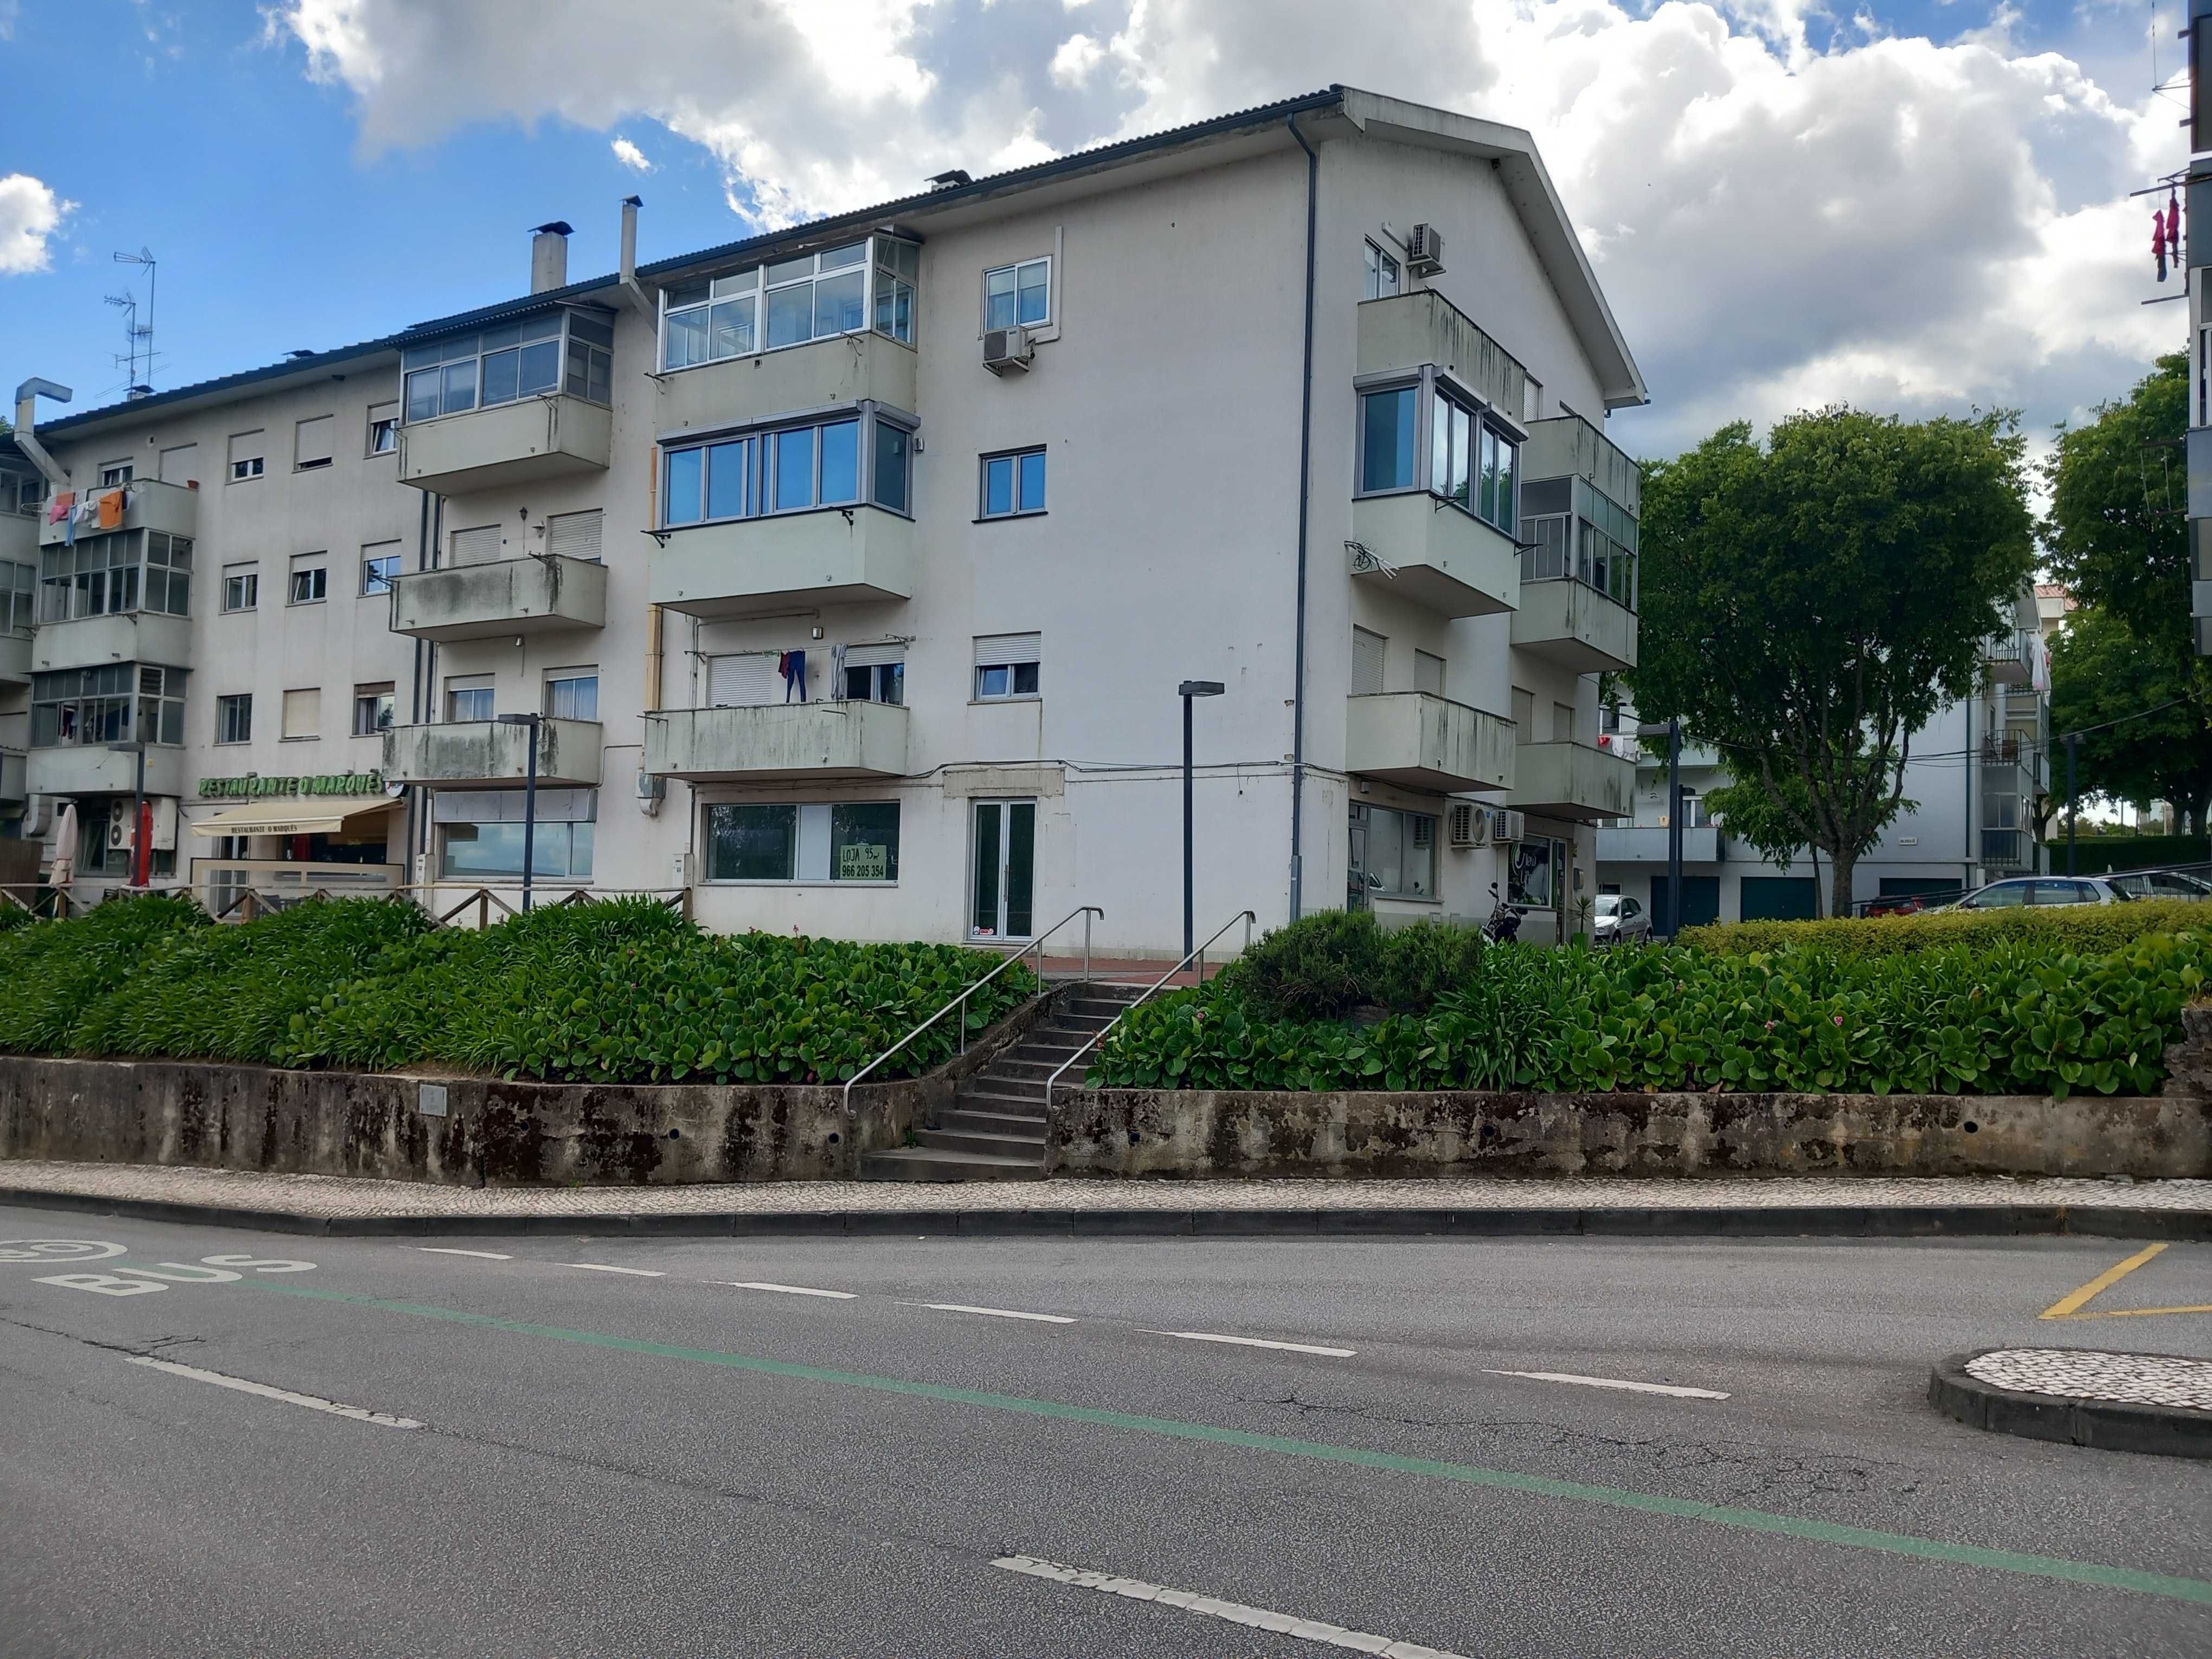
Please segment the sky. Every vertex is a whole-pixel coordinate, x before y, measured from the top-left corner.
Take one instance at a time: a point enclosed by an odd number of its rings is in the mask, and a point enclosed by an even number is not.
[[[1340,82],[1511,123],[1532,131],[1651,388],[1651,406],[1614,416],[1613,437],[1642,455],[1668,455],[1725,423],[1839,402],[1909,416],[2016,408],[2035,448],[2185,341],[2185,307],[2165,303],[2148,254],[2152,202],[2127,197],[2186,162],[2180,94],[2152,90],[2182,65],[2178,0],[0,0],[0,382],[40,374],[76,387],[79,409],[120,398],[125,314],[107,295],[148,297],[147,272],[112,256],[149,249],[158,261],[153,385],[162,389],[362,338],[525,291],[529,228],[555,217],[574,223],[573,274],[613,268],[622,196],[643,196],[639,257],[648,261],[823,212],[908,195],[951,166],[979,174]]]

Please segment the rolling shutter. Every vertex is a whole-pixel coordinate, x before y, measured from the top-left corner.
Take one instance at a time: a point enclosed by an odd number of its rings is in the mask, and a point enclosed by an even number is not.
[[[843,661],[846,666],[854,668],[903,663],[906,645],[901,641],[878,643],[847,646]]]
[[[1350,694],[1355,696],[1381,693],[1384,687],[1385,637],[1356,627],[1353,630]]]
[[[976,636],[975,640],[975,665],[979,667],[1041,662],[1041,634],[1028,633],[994,635]],[[848,663],[853,660],[848,652]]]
[[[451,537],[452,562],[456,565],[471,565],[498,561],[501,554],[501,526],[493,525],[453,531]]]
[[[783,688],[777,670],[779,653],[755,652],[720,655],[708,659],[708,705],[712,707],[763,706],[783,701]]]
[[[602,557],[603,512],[599,509],[551,516],[547,524],[547,548],[549,554],[598,562]]]

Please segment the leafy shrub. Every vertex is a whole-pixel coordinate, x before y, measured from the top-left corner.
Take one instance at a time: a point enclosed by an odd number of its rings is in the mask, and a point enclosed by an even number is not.
[[[0,903],[0,933],[6,933],[16,928],[30,925],[35,919],[29,908],[13,903]]]
[[[1938,911],[1861,918],[1713,924],[1682,929],[1678,943],[1732,954],[1807,947],[1850,956],[1878,956],[1919,951],[1939,945],[2009,939],[2039,941],[2082,953],[2106,954],[2141,937],[2212,927],[2212,903],[2166,898],[2110,905],[2025,907],[1984,911]]]
[[[1364,1006],[1377,1006],[1395,1012],[1419,1012],[1475,972],[1485,942],[1478,930],[1428,922],[1386,932],[1368,912],[1323,911],[1267,933],[1218,977],[1256,1009],[1273,1018],[1316,1019],[1339,1018]]]
[[[629,1083],[680,1079],[836,1081],[847,1078],[1000,963],[996,956],[948,945],[861,944],[761,934],[713,936],[648,899],[552,907],[478,933],[434,932],[418,908],[381,899],[312,902],[241,926],[216,927],[189,901],[147,898],[102,905],[85,919],[18,929],[0,938],[0,1051],[216,1058],[265,1064],[382,1069],[428,1063],[517,1077]],[[970,1030],[994,1023],[1037,988],[1023,965],[1007,969],[969,1001]],[[948,1018],[872,1076],[909,1076],[948,1059],[960,1041],[957,1020]]]
[[[1729,957],[1680,945],[1594,951],[1509,945],[1486,951],[1478,973],[1421,1016],[1395,1015],[1373,1026],[1271,1018],[1229,977],[1137,1007],[1110,1038],[1090,1078],[1102,1086],[1290,1090],[1524,1088],[1552,1091],[1695,1090],[1946,1093],[2150,1092],[2164,1077],[2163,1050],[2180,1036],[2180,1011],[2212,975],[2212,932],[2136,939],[2105,955],[2077,955],[2046,939],[2012,938],[1868,957],[1800,950]]]

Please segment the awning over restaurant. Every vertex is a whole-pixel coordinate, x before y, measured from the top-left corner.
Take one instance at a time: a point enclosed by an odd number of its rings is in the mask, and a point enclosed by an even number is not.
[[[331,833],[359,820],[397,810],[401,801],[382,796],[321,796],[267,799],[227,809],[191,824],[194,834],[207,836]]]

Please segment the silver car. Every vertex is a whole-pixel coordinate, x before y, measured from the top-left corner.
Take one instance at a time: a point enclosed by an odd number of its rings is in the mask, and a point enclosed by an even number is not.
[[[1651,937],[1651,919],[1638,899],[1607,893],[1595,897],[1592,924],[1594,941],[1600,945],[1649,942]]]
[[[2106,878],[2112,887],[2127,896],[2138,898],[2170,898],[2196,901],[2212,898],[2212,884],[2195,876],[2171,870],[2138,872]]]
[[[2039,876],[2004,879],[1983,887],[1943,908],[1977,911],[2028,906],[2101,905],[2130,902],[2130,896],[2102,878]]]

